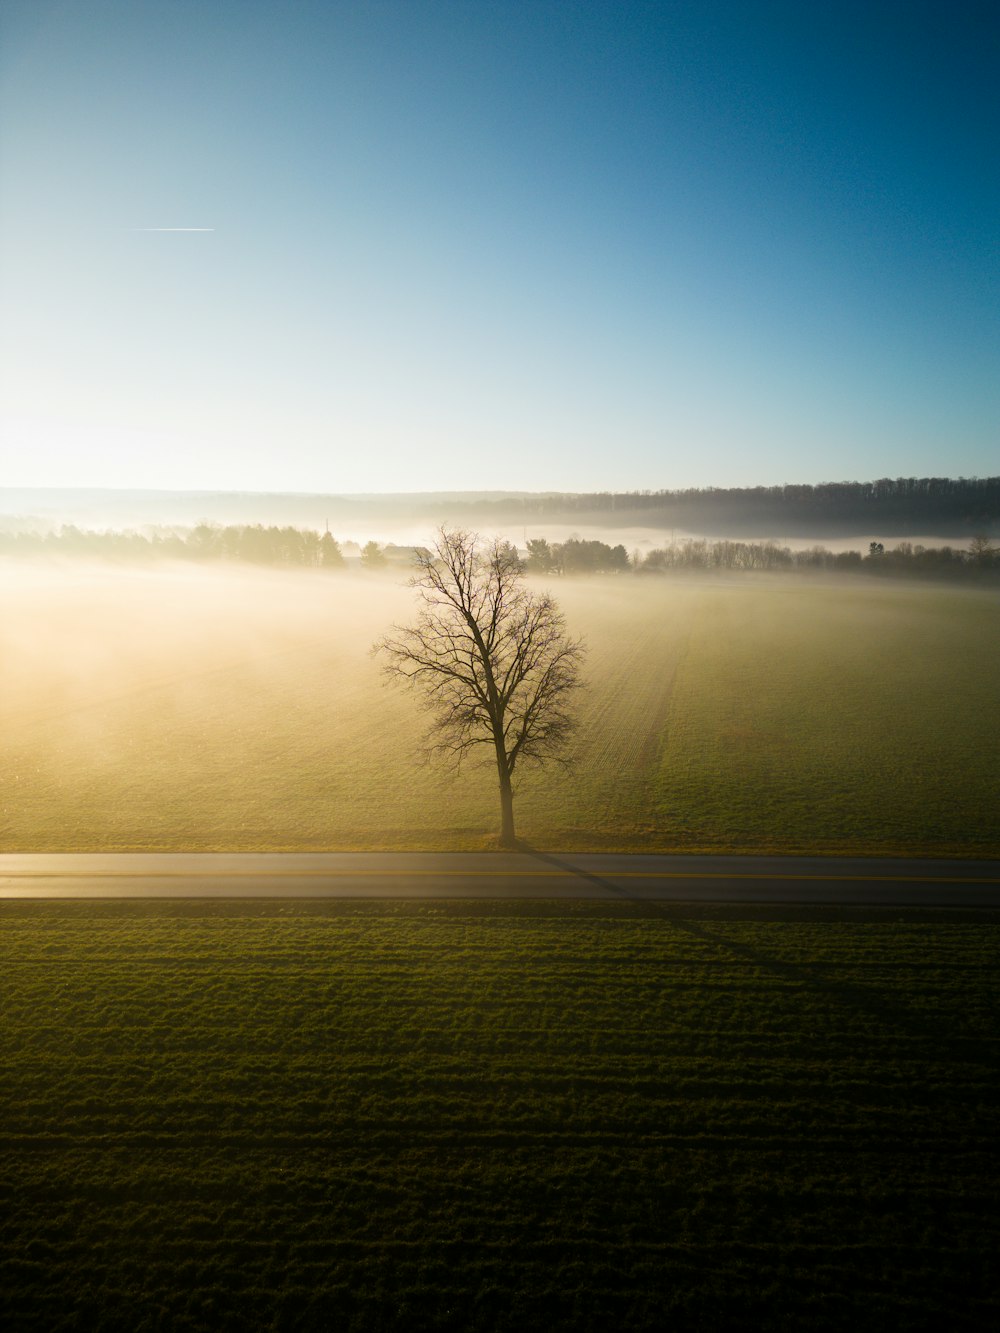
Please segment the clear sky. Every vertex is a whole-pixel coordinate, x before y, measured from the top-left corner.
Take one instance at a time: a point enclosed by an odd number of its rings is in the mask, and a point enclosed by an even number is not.
[[[993,0],[879,0],[640,3],[635,0],[5,0],[0,35],[0,353],[2,484],[303,491],[664,488],[915,475],[985,475],[1000,472],[1000,155],[1000,11]]]

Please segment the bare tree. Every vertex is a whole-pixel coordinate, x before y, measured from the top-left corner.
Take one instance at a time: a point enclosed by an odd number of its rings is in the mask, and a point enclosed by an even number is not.
[[[971,562],[981,567],[989,567],[995,559],[995,553],[992,540],[987,534],[976,534],[971,540],[968,551]]]
[[[500,844],[514,846],[513,775],[521,763],[563,759],[560,753],[575,724],[567,705],[578,686],[583,644],[566,636],[564,618],[549,595],[532,593],[525,587],[520,560],[511,545],[496,540],[483,544],[475,533],[441,528],[432,551],[417,552],[418,571],[410,581],[422,604],[414,626],[396,626],[373,647],[383,658],[387,676],[420,692],[433,719],[428,742],[431,751],[453,757],[458,763],[482,746],[496,759],[501,809]]]

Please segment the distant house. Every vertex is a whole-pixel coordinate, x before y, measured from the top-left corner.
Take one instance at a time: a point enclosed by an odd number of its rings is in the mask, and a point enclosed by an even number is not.
[[[418,555],[427,555],[426,547],[397,545],[391,543],[383,546],[383,553],[388,563],[395,565],[412,566],[416,564]]]

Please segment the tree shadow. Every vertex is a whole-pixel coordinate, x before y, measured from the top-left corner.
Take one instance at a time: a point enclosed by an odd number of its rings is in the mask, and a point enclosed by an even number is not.
[[[659,917],[690,937],[787,983],[835,999],[909,1038],[924,1040],[930,1039],[949,1044],[949,1059],[994,1070],[994,1062],[979,1057],[972,1050],[962,1051],[962,1045],[978,1046],[979,1037],[959,1037],[947,1023],[933,1015],[918,1014],[886,995],[884,984],[877,989],[822,974],[824,964],[804,965],[773,957],[752,946],[712,930],[690,916],[690,909],[699,906],[695,900],[685,903],[676,900],[669,903],[633,893],[606,877],[536,848],[520,838],[518,850],[547,865],[574,876],[600,890],[606,898],[642,906],[650,916]]]

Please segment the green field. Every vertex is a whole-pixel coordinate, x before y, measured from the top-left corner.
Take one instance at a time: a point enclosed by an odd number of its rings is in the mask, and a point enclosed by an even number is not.
[[[288,903],[2,904],[0,1060],[0,1319],[8,1330],[419,1330],[985,1329],[1000,1315],[998,1268],[1000,913],[684,907],[633,904]]]
[[[386,578],[293,572],[7,565],[0,589],[0,850],[483,848],[498,825],[496,785],[488,769],[453,773],[420,765],[418,751],[425,720],[411,697],[385,689],[368,646],[393,621],[413,615],[412,594]],[[747,576],[733,583],[626,577],[555,583],[571,629],[590,646],[574,769],[567,775],[547,769],[526,779],[516,799],[520,833],[534,845],[553,849],[852,853],[993,856],[1000,854],[1000,618],[995,591]]]

